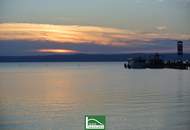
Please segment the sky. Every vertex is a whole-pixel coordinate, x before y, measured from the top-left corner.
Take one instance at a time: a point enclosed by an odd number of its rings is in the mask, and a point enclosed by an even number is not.
[[[0,56],[11,55],[39,55],[48,54],[79,53],[130,53],[147,52],[145,53],[154,52],[176,52],[176,42],[180,40],[184,41],[184,51],[190,54],[190,0],[0,0]]]

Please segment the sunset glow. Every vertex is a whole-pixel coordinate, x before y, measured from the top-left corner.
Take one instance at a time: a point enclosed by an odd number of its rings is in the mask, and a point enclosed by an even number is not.
[[[160,52],[176,52],[176,44],[179,40],[184,42],[184,52],[190,52],[190,25],[189,27],[190,20],[189,16],[190,8],[190,0],[93,0],[17,0],[1,0],[0,5],[0,56],[29,55],[41,55],[49,53],[66,53],[63,51],[56,51],[51,49],[56,49],[76,50],[80,53],[96,54],[101,53],[111,54],[116,53],[140,53],[145,52],[149,53]],[[36,51],[42,49],[50,49],[45,52]]]
[[[39,54],[39,55],[47,53],[60,53],[64,54],[68,53],[117,53],[140,52],[156,52],[154,51],[163,52],[176,52],[175,44],[177,40],[186,41],[185,51],[190,51],[190,34],[161,32],[164,27],[160,27],[159,31],[149,32],[143,32],[131,30],[114,28],[94,26],[70,25],[55,25],[47,24],[25,23],[0,23],[0,46],[2,49],[0,53],[2,55],[21,55],[25,54],[28,55]]]
[[[188,34],[171,34],[167,33],[151,32],[147,32],[149,33],[143,32],[133,31],[121,29],[111,28],[93,26],[89,26],[67,25],[60,25],[40,24],[18,23],[3,23],[1,24],[0,25],[0,40],[20,40],[41,41],[48,41],[64,43],[92,43],[104,45],[122,46],[125,45],[129,46],[131,42],[132,43],[142,43],[154,41],[156,39],[183,40],[188,40],[190,39],[190,35]]]
[[[80,52],[75,50],[61,49],[40,49],[38,50],[37,51],[37,52],[48,53],[68,53],[69,54],[74,53],[78,53]]]

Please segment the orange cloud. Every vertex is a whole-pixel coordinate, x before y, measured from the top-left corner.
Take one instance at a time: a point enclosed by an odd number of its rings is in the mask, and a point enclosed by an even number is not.
[[[119,46],[128,45],[132,45],[129,43],[144,43],[149,42],[160,39],[179,40],[190,40],[190,34],[170,34],[157,32],[151,33],[137,32],[121,29],[111,28],[101,27],[89,26],[67,25],[59,25],[41,24],[19,23],[1,23],[0,26],[0,40],[44,40],[63,43],[65,42],[80,43],[93,43],[107,45]]]

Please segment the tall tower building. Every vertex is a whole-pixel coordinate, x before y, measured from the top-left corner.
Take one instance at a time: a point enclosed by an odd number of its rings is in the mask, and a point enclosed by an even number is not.
[[[183,54],[183,42],[182,41],[178,41],[177,44],[177,52],[179,56],[182,56]]]

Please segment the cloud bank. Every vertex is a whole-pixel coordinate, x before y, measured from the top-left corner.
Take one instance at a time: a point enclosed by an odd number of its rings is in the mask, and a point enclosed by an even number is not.
[[[155,32],[141,32],[122,29],[104,27],[90,26],[68,25],[58,25],[42,24],[20,23],[0,23],[0,48],[4,47],[9,50],[9,48],[13,48],[15,50],[21,50],[20,48],[23,48],[27,45],[22,44],[22,45],[17,42],[20,41],[24,41],[30,43],[30,50],[39,49],[56,49],[65,49],[72,50],[78,52],[90,52],[95,53],[96,51],[101,53],[106,52],[106,47],[109,53],[115,52],[114,53],[138,51],[151,51],[149,49],[162,51],[167,50],[171,47],[171,42],[175,42],[173,43],[176,44],[176,40],[182,40],[187,42],[187,50],[188,52],[190,47],[189,43],[190,39],[190,34],[172,34],[160,32],[161,31]],[[158,27],[157,30],[165,30],[167,27]],[[6,47],[9,44],[4,41],[12,41],[10,47]],[[14,42],[15,40],[15,45],[19,44],[19,49],[18,46],[13,46]],[[36,48],[36,44],[38,44],[38,48]],[[98,49],[104,51],[99,52]],[[49,45],[51,42],[51,48]],[[98,50],[94,50],[95,47]]]

